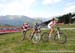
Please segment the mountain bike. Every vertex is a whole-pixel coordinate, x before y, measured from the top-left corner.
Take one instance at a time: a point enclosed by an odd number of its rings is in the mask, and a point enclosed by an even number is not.
[[[41,39],[46,42],[50,40],[54,40],[55,42],[63,44],[66,43],[67,39],[67,36],[61,31],[59,27],[57,27],[56,26],[55,31],[51,36],[51,38],[49,38],[49,32],[45,32],[40,36],[42,36]]]
[[[41,30],[39,29],[37,29],[33,35],[31,35],[32,33],[30,35],[30,40],[33,42],[31,43],[35,43],[35,44],[39,42],[41,39]]]

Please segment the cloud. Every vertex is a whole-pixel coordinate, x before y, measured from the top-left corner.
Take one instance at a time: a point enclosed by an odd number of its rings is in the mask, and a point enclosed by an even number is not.
[[[75,12],[75,5],[73,5],[65,8],[63,13],[66,13]]]
[[[62,0],[43,0],[42,3],[42,4],[47,5],[48,5],[60,2]]]
[[[14,0],[0,0],[0,4],[5,4],[13,1]]]
[[[75,2],[72,2],[65,4],[64,8],[62,9],[63,10],[53,15],[58,16],[63,15],[69,13],[74,13],[75,11]]]
[[[71,6],[66,7],[63,9],[64,10],[58,13],[54,14],[56,16],[65,15],[63,14],[71,13],[75,12],[75,5],[71,5]]]
[[[0,15],[26,15],[30,13],[31,11],[32,4],[33,6],[34,4],[36,1],[37,0],[13,0],[12,2],[5,3],[7,4],[1,3],[0,4]],[[7,0],[6,2],[9,1]],[[5,2],[5,0],[4,1],[4,2]],[[2,2],[3,2],[3,1],[2,1]]]
[[[40,4],[36,1],[38,0],[1,0],[3,1],[0,0],[0,15],[23,15],[31,17],[45,17],[56,16],[61,14],[65,14],[66,13],[75,11],[74,8],[75,10],[75,5],[72,3],[70,3],[66,5],[64,10],[57,12],[54,11],[50,13],[50,10],[48,10],[48,12],[46,7],[46,11],[43,11],[42,8],[47,6],[43,6],[39,5]],[[47,5],[49,5],[57,3],[63,1],[61,0],[42,0],[42,4]],[[40,10],[38,10],[35,8],[34,7],[35,5],[38,9],[38,5],[41,7]],[[14,17],[10,18],[13,19],[13,18]],[[40,0],[39,2],[41,2]],[[36,4],[37,2],[37,6]],[[40,11],[41,9],[42,11]],[[8,2],[9,1],[11,2]],[[62,7],[62,9],[63,9],[63,8]],[[62,11],[63,11],[63,12],[62,13]]]

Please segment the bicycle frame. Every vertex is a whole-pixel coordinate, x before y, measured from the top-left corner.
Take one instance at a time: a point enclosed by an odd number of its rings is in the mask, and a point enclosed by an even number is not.
[[[55,30],[58,37],[59,39],[60,37],[60,28],[58,27],[56,27]]]

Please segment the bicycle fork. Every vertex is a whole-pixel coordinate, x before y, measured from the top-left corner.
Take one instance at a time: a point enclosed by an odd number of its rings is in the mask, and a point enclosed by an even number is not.
[[[58,30],[57,32],[57,36],[60,40],[60,34]]]

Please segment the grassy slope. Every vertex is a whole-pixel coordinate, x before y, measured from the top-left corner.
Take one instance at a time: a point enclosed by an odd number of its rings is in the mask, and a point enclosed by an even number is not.
[[[0,53],[42,53],[44,52],[38,52],[41,51],[46,51],[44,53],[48,53],[46,52],[52,50],[57,50],[61,51],[66,50],[72,50],[70,51],[75,50],[75,31],[69,31],[65,30],[64,33],[67,35],[68,39],[67,43],[65,44],[58,44],[53,41],[49,42],[41,42],[37,45],[32,44],[30,40],[26,39],[26,40],[23,41],[21,40],[22,36],[21,37],[22,33],[14,33],[2,35],[0,37]],[[28,39],[28,36],[30,32],[27,33],[27,37]],[[57,51],[57,53],[58,53],[58,52]],[[60,53],[61,53],[61,52],[60,51]],[[67,51],[67,53],[68,53],[68,52]]]
[[[22,39],[22,33],[11,33],[11,34],[4,34],[4,35],[0,35],[0,53],[43,53],[43,51],[46,51],[44,53],[48,53],[48,52],[51,53],[51,52],[49,52],[51,50],[51,51],[54,51],[55,50],[55,51],[57,50],[58,51],[59,50],[59,51],[68,50],[69,52],[70,50],[73,51],[74,50],[75,51],[75,30],[70,30],[69,32],[68,30],[63,31],[67,35],[68,40],[66,44],[58,44],[53,41],[50,42],[40,42],[39,44],[36,45],[31,43],[31,41],[28,39],[28,37],[30,33],[30,31],[27,33],[27,39],[23,41],[21,40]],[[62,27],[62,28],[65,27],[65,28],[75,28],[75,25],[66,25],[64,26],[65,25],[59,27]],[[65,52],[68,53],[68,52]],[[40,51],[40,52],[39,52]],[[42,51],[42,52],[41,51]],[[57,52],[58,53],[58,52]],[[61,53],[61,52],[60,52]],[[71,52],[70,53],[71,53]]]

